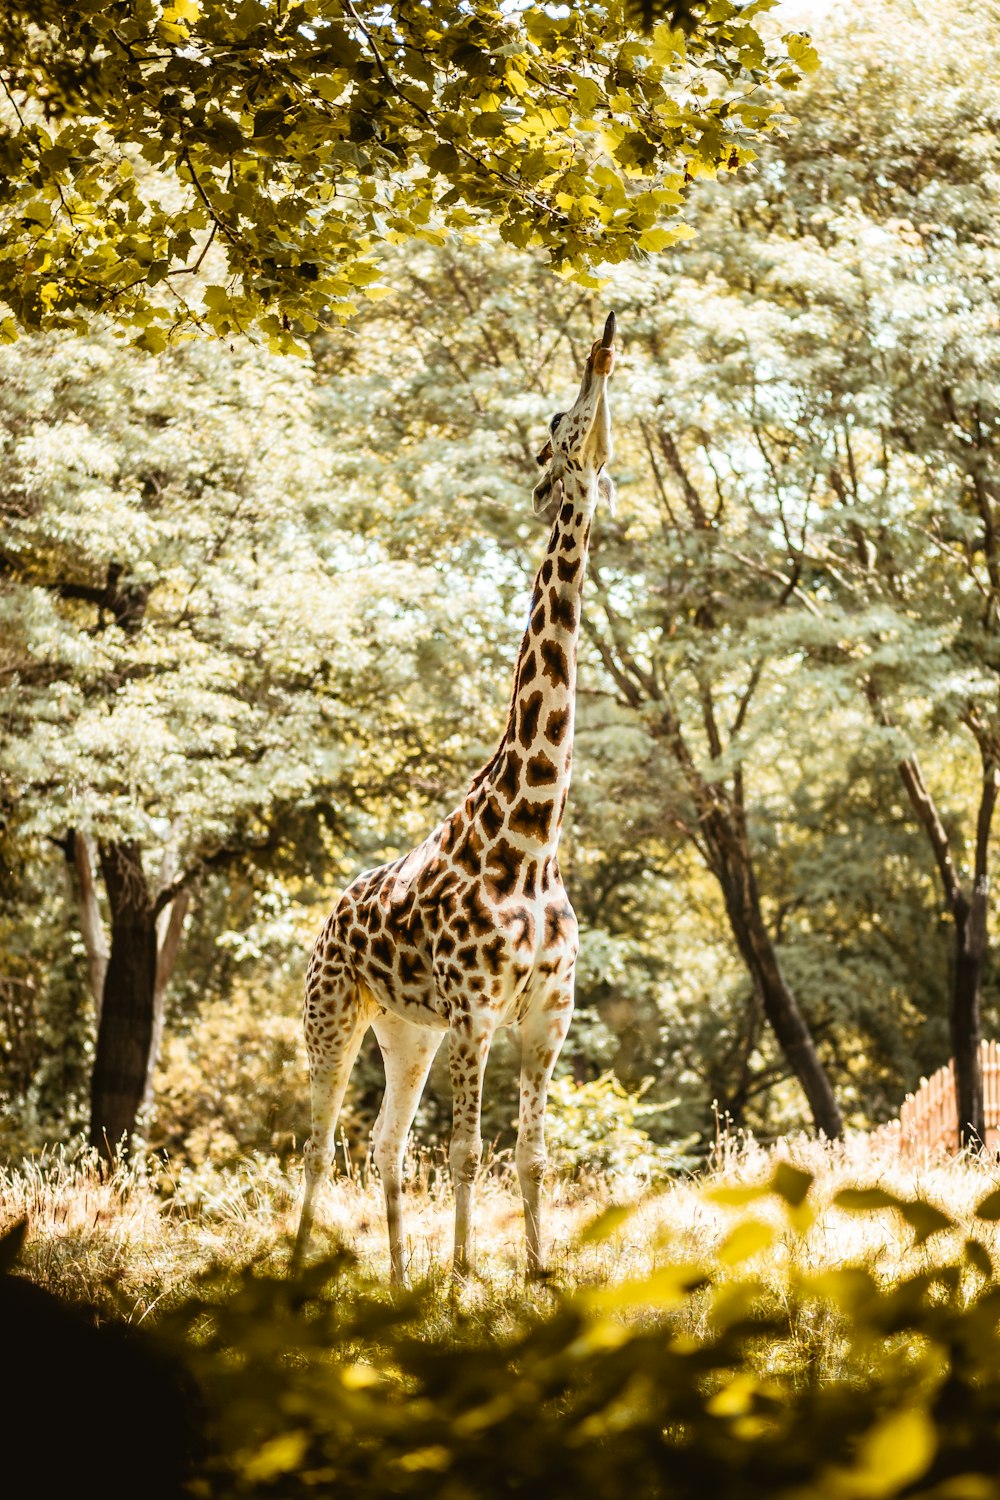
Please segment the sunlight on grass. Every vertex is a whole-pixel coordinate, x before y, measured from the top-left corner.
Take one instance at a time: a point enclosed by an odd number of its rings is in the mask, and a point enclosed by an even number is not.
[[[959,1158],[909,1163],[860,1135],[834,1145],[795,1137],[767,1149],[748,1139],[721,1141],[713,1165],[702,1173],[656,1181],[629,1175],[554,1177],[548,1184],[546,1230],[550,1281],[566,1290],[634,1281],[652,1274],[663,1261],[696,1263],[718,1256],[737,1275],[816,1274],[845,1264],[868,1265],[889,1281],[960,1254],[978,1202],[1000,1179],[1000,1167],[988,1159]],[[113,1293],[130,1317],[141,1319],[160,1301],[182,1295],[194,1275],[208,1264],[257,1262],[274,1274],[284,1269],[297,1220],[301,1177],[271,1157],[250,1157],[236,1170],[178,1169],[152,1159],[108,1170],[92,1152],[55,1150],[0,1171],[0,1221],[6,1227],[24,1218],[30,1227],[22,1264],[29,1275],[64,1295],[100,1300]],[[377,1282],[389,1279],[382,1192],[370,1162],[346,1162],[321,1193],[312,1257],[344,1247],[356,1258],[359,1276]],[[476,1215],[477,1273],[464,1293],[470,1307],[521,1296],[523,1289],[523,1217],[514,1173],[503,1161],[484,1173],[478,1189]],[[411,1157],[406,1199],[406,1245],[410,1277],[416,1285],[442,1283],[450,1268],[453,1207],[449,1175],[439,1153]],[[858,1213],[832,1202],[842,1188],[878,1188],[902,1198],[921,1197],[956,1223],[921,1240],[893,1206]],[[745,1202],[743,1192],[768,1179],[779,1160],[814,1175],[808,1209],[795,1218],[775,1196]],[[607,1234],[588,1238],[585,1227],[614,1205],[628,1210]],[[994,1226],[977,1222],[976,1232],[989,1253],[997,1249]],[[725,1245],[737,1217],[744,1226],[742,1243]]]
[[[508,1160],[499,1158],[482,1174],[477,1211],[478,1273],[459,1285],[451,1277],[452,1194],[441,1152],[411,1158],[406,1239],[413,1291],[390,1290],[381,1194],[371,1163],[350,1161],[323,1190],[311,1254],[300,1277],[287,1276],[302,1176],[271,1157],[248,1158],[235,1169],[178,1169],[152,1159],[108,1171],[94,1154],[54,1151],[0,1173],[0,1229],[10,1229],[8,1256],[17,1253],[21,1220],[28,1232],[7,1291],[23,1277],[112,1318],[146,1326],[198,1391],[212,1444],[200,1460],[197,1493],[210,1500],[314,1493],[431,1497],[510,1494],[529,1484],[553,1495],[619,1496],[622,1486],[657,1495],[685,1464],[688,1497],[774,1493],[790,1500],[895,1500],[923,1478],[928,1500],[994,1500],[1000,1387],[1000,1291],[995,1284],[1000,1167],[990,1156],[908,1162],[860,1134],[836,1145],[792,1137],[766,1149],[751,1139],[724,1139],[701,1174],[553,1174],[548,1191],[549,1274],[525,1284],[521,1205]]]

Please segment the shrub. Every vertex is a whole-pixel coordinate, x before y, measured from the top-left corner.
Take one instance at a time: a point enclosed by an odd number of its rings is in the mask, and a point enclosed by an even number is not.
[[[671,1104],[643,1105],[642,1098],[650,1081],[636,1093],[630,1093],[610,1070],[593,1080],[580,1083],[568,1076],[554,1078],[550,1086],[546,1116],[546,1137],[553,1169],[566,1173],[588,1172],[639,1177],[648,1181],[659,1180],[682,1164],[685,1145],[663,1146],[654,1143],[639,1122],[652,1114],[671,1109]]]
[[[709,1255],[671,1255],[667,1234],[658,1266],[646,1277],[564,1293],[551,1286],[522,1301],[506,1320],[472,1315],[459,1295],[443,1320],[441,1292],[433,1287],[395,1298],[359,1278],[346,1252],[313,1266],[295,1282],[251,1264],[236,1276],[222,1267],[203,1276],[195,1294],[162,1321],[196,1374],[210,1418],[210,1447],[198,1493],[211,1497],[409,1497],[418,1500],[495,1500],[522,1492],[554,1500],[615,1500],[632,1493],[649,1500],[758,1500],[761,1495],[814,1500],[987,1500],[1000,1494],[1000,1304],[988,1241],[1000,1208],[1000,1191],[984,1198],[970,1233],[928,1200],[900,1198],[880,1188],[842,1189],[832,1202],[838,1214],[887,1214],[905,1228],[913,1267],[892,1282],[861,1262],[811,1274],[798,1269],[789,1247],[815,1220],[809,1173],[781,1161],[765,1183],[709,1190],[707,1197],[732,1207],[731,1227]],[[630,1209],[615,1207],[588,1228],[590,1237],[614,1236]],[[952,1250],[929,1262],[925,1248],[936,1235]],[[813,1358],[818,1330],[826,1358]]]

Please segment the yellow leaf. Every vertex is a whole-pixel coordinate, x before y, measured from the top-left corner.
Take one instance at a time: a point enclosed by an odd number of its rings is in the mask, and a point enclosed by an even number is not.
[[[777,1237],[777,1232],[773,1226],[761,1220],[746,1218],[739,1222],[721,1244],[716,1253],[717,1258],[723,1265],[735,1265],[752,1257],[772,1247]]]
[[[724,1387],[713,1395],[706,1403],[706,1410],[714,1415],[734,1417],[743,1415],[751,1410],[758,1387],[756,1379],[748,1373],[744,1372],[735,1375]]]
[[[800,1284],[804,1293],[831,1301],[845,1313],[856,1316],[860,1309],[870,1306],[879,1293],[871,1273],[861,1266],[844,1266],[801,1278]]]
[[[681,59],[685,56],[686,48],[684,33],[680,28],[674,28],[664,21],[653,29],[650,54],[653,61],[662,66],[671,66],[676,59]]]
[[[243,1475],[253,1483],[266,1482],[280,1475],[298,1469],[302,1463],[308,1444],[307,1433],[300,1431],[283,1434],[272,1439],[243,1461]]]
[[[771,1193],[771,1182],[750,1184],[724,1184],[706,1190],[703,1195],[707,1201],[730,1207],[738,1207],[767,1196]]]
[[[669,228],[652,228],[643,232],[638,241],[640,248],[650,251],[657,252],[683,240],[690,239],[695,235],[695,230],[688,224],[679,224]]]
[[[630,1219],[636,1210],[636,1205],[611,1205],[600,1213],[581,1230],[579,1237],[582,1244],[608,1239]]]
[[[610,1283],[582,1294],[582,1298],[588,1306],[602,1311],[621,1310],[632,1307],[671,1308],[682,1304],[694,1287],[704,1284],[704,1277],[697,1267],[681,1264],[671,1264],[654,1271],[645,1277]]]
[[[820,59],[807,33],[788,33],[784,37],[790,59],[803,73],[812,73],[818,70],[820,66]]]
[[[57,282],[47,282],[42,285],[39,290],[39,299],[47,311],[51,309],[59,299],[60,293],[60,288]]]
[[[765,1287],[759,1278],[744,1275],[742,1279],[722,1285],[713,1292],[709,1316],[710,1324],[717,1329],[724,1329],[747,1318],[765,1294]]]
[[[920,1478],[928,1469],[937,1449],[937,1434],[933,1423],[925,1408],[913,1407],[892,1413],[864,1436],[858,1446],[854,1463],[850,1468],[839,1468],[827,1472],[833,1483],[833,1491],[862,1497],[866,1500],[879,1500],[897,1493]]]
[[[201,12],[201,5],[200,0],[171,0],[171,4],[163,8],[163,19],[169,22],[182,22],[192,23],[197,20]]]
[[[398,1461],[399,1468],[409,1472],[432,1471],[442,1471],[451,1464],[452,1456],[448,1449],[441,1445],[433,1445],[414,1450],[401,1456]]]

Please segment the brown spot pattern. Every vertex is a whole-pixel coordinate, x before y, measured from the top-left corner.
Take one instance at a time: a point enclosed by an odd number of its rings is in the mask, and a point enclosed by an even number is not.
[[[510,828],[515,834],[536,840],[541,843],[546,843],[550,836],[553,808],[551,801],[534,802],[523,797],[512,809],[510,817]]]
[[[480,955],[484,964],[493,975],[499,975],[503,966],[503,962],[506,952],[506,946],[501,936],[496,936],[483,945],[480,951]]]
[[[551,786],[558,780],[559,770],[556,764],[546,755],[541,752],[527,760],[525,767],[525,783],[528,787]]]
[[[530,749],[537,733],[538,725],[543,702],[543,695],[541,691],[536,691],[523,703],[518,735],[520,742],[525,749]],[[551,643],[544,642],[543,647],[543,663],[545,658],[545,646]]]
[[[522,762],[520,757],[515,751],[509,751],[504,760],[502,773],[495,782],[495,788],[508,802],[512,802],[516,796],[518,791]],[[534,718],[537,724],[537,710]]]
[[[572,595],[562,594],[554,588],[550,590],[549,601],[550,617],[553,625],[571,633],[575,632],[577,624],[576,602]]]
[[[510,933],[512,945],[516,948],[533,946],[534,942],[535,924],[530,911],[526,908],[519,908],[505,914],[504,922]]]
[[[399,969],[400,977],[404,985],[410,986],[426,979],[426,967],[420,955],[414,952],[401,949],[399,957]]]
[[[545,911],[544,943],[548,949],[571,936],[575,915],[568,902],[548,906]]]
[[[570,717],[568,707],[552,710],[547,717],[545,728],[545,736],[548,741],[555,746],[561,746],[568,730]]]
[[[490,796],[480,809],[479,818],[486,841],[492,841],[496,839],[504,825],[504,817],[497,800]]]
[[[474,876],[478,874],[481,868],[481,858],[483,847],[483,842],[473,822],[468,827],[464,836],[455,849],[453,857],[456,864],[469,874]]]
[[[513,847],[506,838],[501,838],[489,852],[486,865],[486,872],[497,898],[502,899],[511,894],[516,886],[523,856],[521,852]]]
[[[565,650],[559,642],[547,639],[541,643],[540,651],[543,675],[549,678],[554,687],[567,687],[569,683],[569,661]]]
[[[465,909],[467,913],[470,927],[473,932],[481,936],[495,930],[496,920],[493,910],[484,900],[478,885],[474,885],[467,894],[465,902]]]

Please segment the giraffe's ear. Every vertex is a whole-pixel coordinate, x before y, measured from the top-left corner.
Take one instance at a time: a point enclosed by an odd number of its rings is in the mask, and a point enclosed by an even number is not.
[[[614,517],[616,510],[616,489],[613,481],[606,471],[602,469],[598,476],[598,488],[600,497],[607,503],[612,517]]]
[[[563,486],[562,479],[547,473],[533,489],[532,496],[533,510],[536,515],[547,521],[553,518],[562,502]]]

